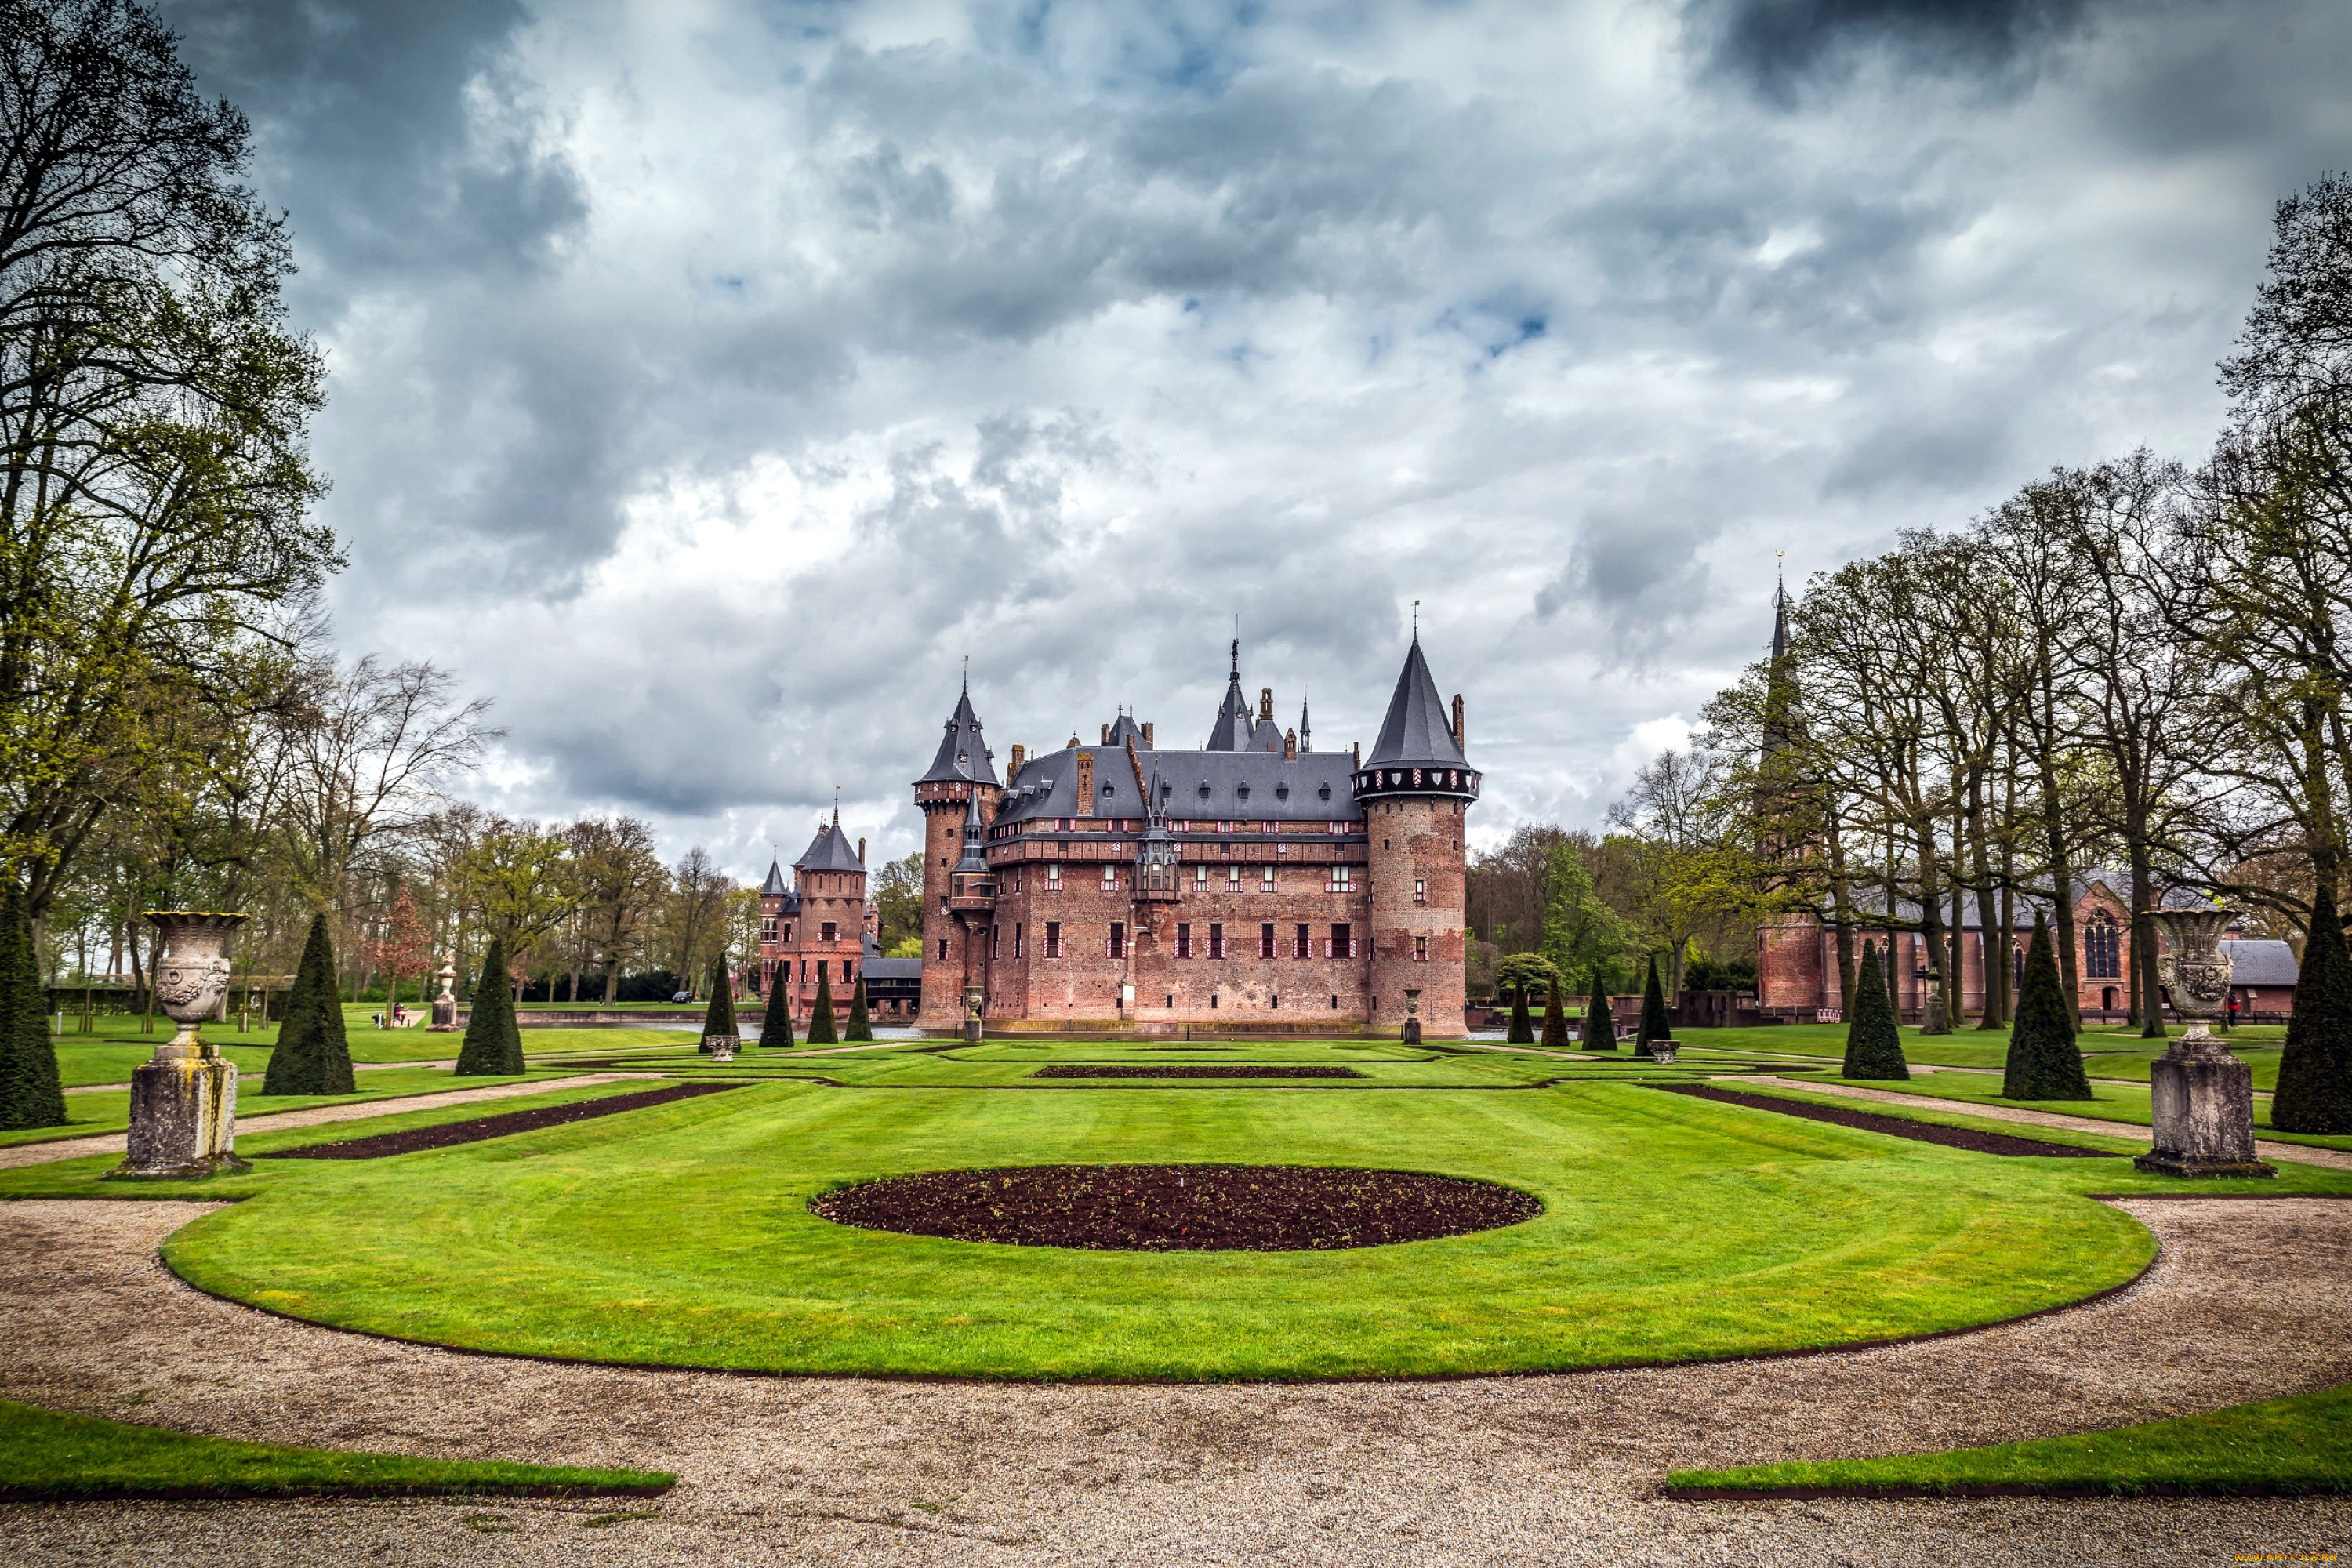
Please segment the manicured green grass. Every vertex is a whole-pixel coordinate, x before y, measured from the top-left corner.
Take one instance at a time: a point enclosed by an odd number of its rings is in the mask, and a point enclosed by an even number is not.
[[[1690,1030],[1683,1037],[1686,1047],[1708,1052],[1819,1058],[1835,1061],[1843,1056],[1845,1026],[1805,1025],[1755,1028]],[[1914,1026],[1900,1031],[1906,1059],[1916,1065],[1965,1067],[1997,1072],[2004,1066],[2008,1046],[2007,1031],[1983,1035],[1969,1028],[1943,1037],[1924,1036]],[[2086,1030],[2078,1039],[2091,1077],[2147,1082],[2149,1063],[2166,1048],[2162,1043],[2142,1040],[2135,1030],[2119,1028]],[[2257,1090],[2274,1088],[2283,1027],[2247,1026],[2226,1038],[2231,1049],[2248,1060]]]
[[[445,1092],[567,1076],[562,1069],[534,1069],[520,1077],[456,1078],[446,1068],[390,1068],[356,1074],[357,1090],[352,1095],[273,1096],[258,1093],[260,1079],[253,1075],[241,1077],[236,1109],[240,1126],[254,1117],[329,1104],[363,1103],[372,1100]],[[65,1097],[70,1122],[61,1127],[0,1132],[0,1147],[123,1131],[128,1128],[130,1094],[127,1089],[75,1092]]]
[[[1666,1482],[1669,1491],[1756,1493],[1830,1489],[1893,1496],[1963,1494],[1979,1491],[2111,1495],[2161,1493],[2285,1495],[2352,1491],[2352,1384],[2315,1393],[2104,1432],[1939,1453],[1673,1472]]]
[[[2010,1100],[2000,1096],[2000,1079],[1968,1074],[1941,1072],[1897,1083],[1830,1078],[1822,1081],[1849,1083],[1859,1087],[1976,1103],[2011,1105],[2025,1109],[2147,1127],[2151,1123],[2150,1089],[2134,1086],[2094,1082],[2094,1098],[2088,1100]],[[2266,1099],[2254,1101],[2254,1122],[2258,1134],[2266,1139],[2352,1151],[2352,1136],[2279,1133],[2270,1126],[2270,1107]]]
[[[200,1190],[252,1198],[196,1221],[165,1246],[170,1263],[200,1287],[304,1318],[404,1337],[525,1353],[789,1372],[1180,1379],[1340,1376],[1558,1369],[1848,1343],[1980,1323],[2064,1303],[2131,1278],[2154,1253],[2145,1228],[2084,1193],[2175,1188],[2117,1162],[1997,1159],[1596,1080],[1551,1089],[1510,1089],[1530,1058],[1445,1057],[1444,1070],[1491,1072],[1498,1091],[1328,1093],[1240,1087],[1181,1093],[1118,1088],[1066,1095],[977,1087],[879,1090],[775,1083],[476,1145],[365,1163],[271,1162]],[[1548,1212],[1528,1224],[1463,1237],[1339,1252],[1140,1254],[971,1244],[836,1227],[806,1213],[807,1199],[843,1183],[932,1168],[1140,1160],[1368,1165],[1480,1177],[1534,1192]],[[90,1190],[86,1174],[58,1167],[0,1173],[0,1196]],[[2272,1191],[2352,1191],[2352,1177],[2305,1168],[2265,1184]],[[935,1071],[946,1053],[877,1053]],[[313,1139],[376,1131],[368,1123],[308,1131]],[[1426,1070],[1427,1064],[1371,1061],[1362,1070]]]
[[[2066,1129],[2018,1123],[1924,1106],[1887,1101],[1864,1101],[1846,1097],[1811,1092],[1768,1084],[1722,1084],[1743,1092],[1930,1124],[2005,1134],[2123,1154],[2136,1154],[2147,1149],[2147,1141],[2105,1136]]]
[[[492,1495],[538,1497],[657,1494],[675,1483],[671,1473],[440,1459],[328,1450],[222,1439],[54,1412],[0,1399],[0,1500],[74,1500],[115,1498]]]

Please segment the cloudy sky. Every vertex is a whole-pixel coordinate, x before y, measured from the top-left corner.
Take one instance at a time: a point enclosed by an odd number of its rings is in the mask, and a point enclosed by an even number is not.
[[[919,831],[910,800],[969,654],[974,699],[996,751],[1050,748],[1131,706],[1175,744],[1206,737],[1238,616],[1247,689],[1273,686],[1286,724],[1309,688],[1319,746],[1372,738],[1419,600],[1423,641],[1442,687],[1465,694],[1486,840],[1530,817],[1588,825],[1765,638],[1776,550],[1797,579],[1923,525],[1958,524],[2046,468],[2145,446],[2194,458],[2221,410],[2211,371],[2259,279],[2273,200],[2352,158],[2352,9],[2336,0],[1612,0],[1588,5],[1449,0],[515,4],[509,0],[165,0],[204,84],[252,114],[259,185],[298,233],[294,312],[329,353],[332,398],[314,434],[352,564],[333,595],[341,647],[435,659],[494,704],[509,734],[477,792],[530,815],[627,810],[755,875],[774,841],[794,853],[838,784],[847,826],[897,853]]]

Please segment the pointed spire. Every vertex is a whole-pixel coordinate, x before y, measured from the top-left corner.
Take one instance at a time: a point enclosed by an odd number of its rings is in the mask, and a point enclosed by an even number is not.
[[[1243,691],[1238,672],[1238,636],[1232,642],[1228,689],[1222,703],[1209,740],[1202,749],[1208,751],[1239,752],[1249,749],[1254,728],[1253,711]]]
[[[1302,754],[1311,753],[1313,750],[1311,742],[1311,725],[1308,712],[1307,689],[1303,684],[1301,715],[1297,728],[1298,750]]]
[[[915,783],[923,784],[968,780],[994,786],[1000,783],[970,698],[967,658],[965,676],[955,708],[944,724],[945,733],[929,769]]]
[[[1796,694],[1789,648],[1789,604],[1783,574],[1776,567],[1775,616],[1770,652],[1766,675],[1765,708],[1762,719],[1761,749],[1767,759],[1789,748],[1795,717]]]
[[[764,896],[787,897],[790,889],[782,875],[780,861],[780,852],[772,847],[772,863],[760,892]]]
[[[962,853],[955,870],[959,873],[985,872],[987,868],[984,854],[984,825],[982,818],[979,791],[975,788],[967,795],[967,806],[962,831]]]
[[[1771,648],[1771,658],[1776,667],[1787,656],[1787,616],[1788,602],[1785,591],[1784,559],[1786,552],[1778,552],[1776,564],[1775,619]]]
[[[1466,758],[1457,743],[1444,704],[1417,639],[1417,627],[1379,736],[1364,762],[1364,766],[1429,765],[1456,768],[1466,766]]]

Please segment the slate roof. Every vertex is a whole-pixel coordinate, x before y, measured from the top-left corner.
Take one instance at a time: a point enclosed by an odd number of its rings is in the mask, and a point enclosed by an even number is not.
[[[915,783],[919,784],[971,779],[990,784],[1000,783],[991,754],[982,735],[982,727],[970,703],[968,684],[960,693],[956,707],[945,725],[945,735],[929,770]]]
[[[1415,634],[1377,741],[1363,760],[1364,768],[1403,765],[1467,767],[1467,759],[1454,741],[1446,708],[1428,668]]]
[[[763,896],[790,896],[791,889],[783,876],[778,860],[772,854],[772,864],[760,890]]]
[[[863,963],[864,975],[869,982],[882,980],[920,981],[923,961],[919,958],[898,959],[887,958],[869,958]]]
[[[1232,645],[1232,662],[1228,689],[1222,702],[1210,736],[1203,749],[1212,752],[1235,752],[1248,749],[1251,745],[1254,717],[1240,683],[1238,669],[1238,642],[1237,638]]]
[[[1272,753],[1252,751],[1154,752],[1151,765],[1161,787],[1161,809],[1173,819],[1322,821],[1355,817],[1349,753],[1314,753],[1286,760],[1277,750]],[[1008,825],[1043,818],[1080,817],[1076,793],[1076,762],[1081,754],[1093,753],[1094,817],[1144,819],[1149,815],[1122,749],[1081,746],[1052,753],[1025,762],[1016,785],[1003,797],[995,822]]]
[[[807,849],[794,863],[796,870],[818,872],[862,872],[866,868],[857,857],[855,846],[842,831],[836,820],[822,827]]]
[[[2292,988],[2299,980],[2299,966],[2291,945],[2282,939],[2238,939],[2223,941],[2219,944],[2232,964],[2231,981],[2234,985]]]
[[[1139,727],[1129,714],[1122,712],[1110,727],[1108,736],[1108,745],[1121,749],[1126,740],[1133,738],[1139,752],[1150,749]]]

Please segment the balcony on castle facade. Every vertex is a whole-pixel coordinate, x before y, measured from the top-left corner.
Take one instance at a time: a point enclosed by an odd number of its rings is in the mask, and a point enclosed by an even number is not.
[[[985,913],[993,910],[996,896],[996,879],[992,874],[958,872],[952,876],[947,906],[951,913]]]

